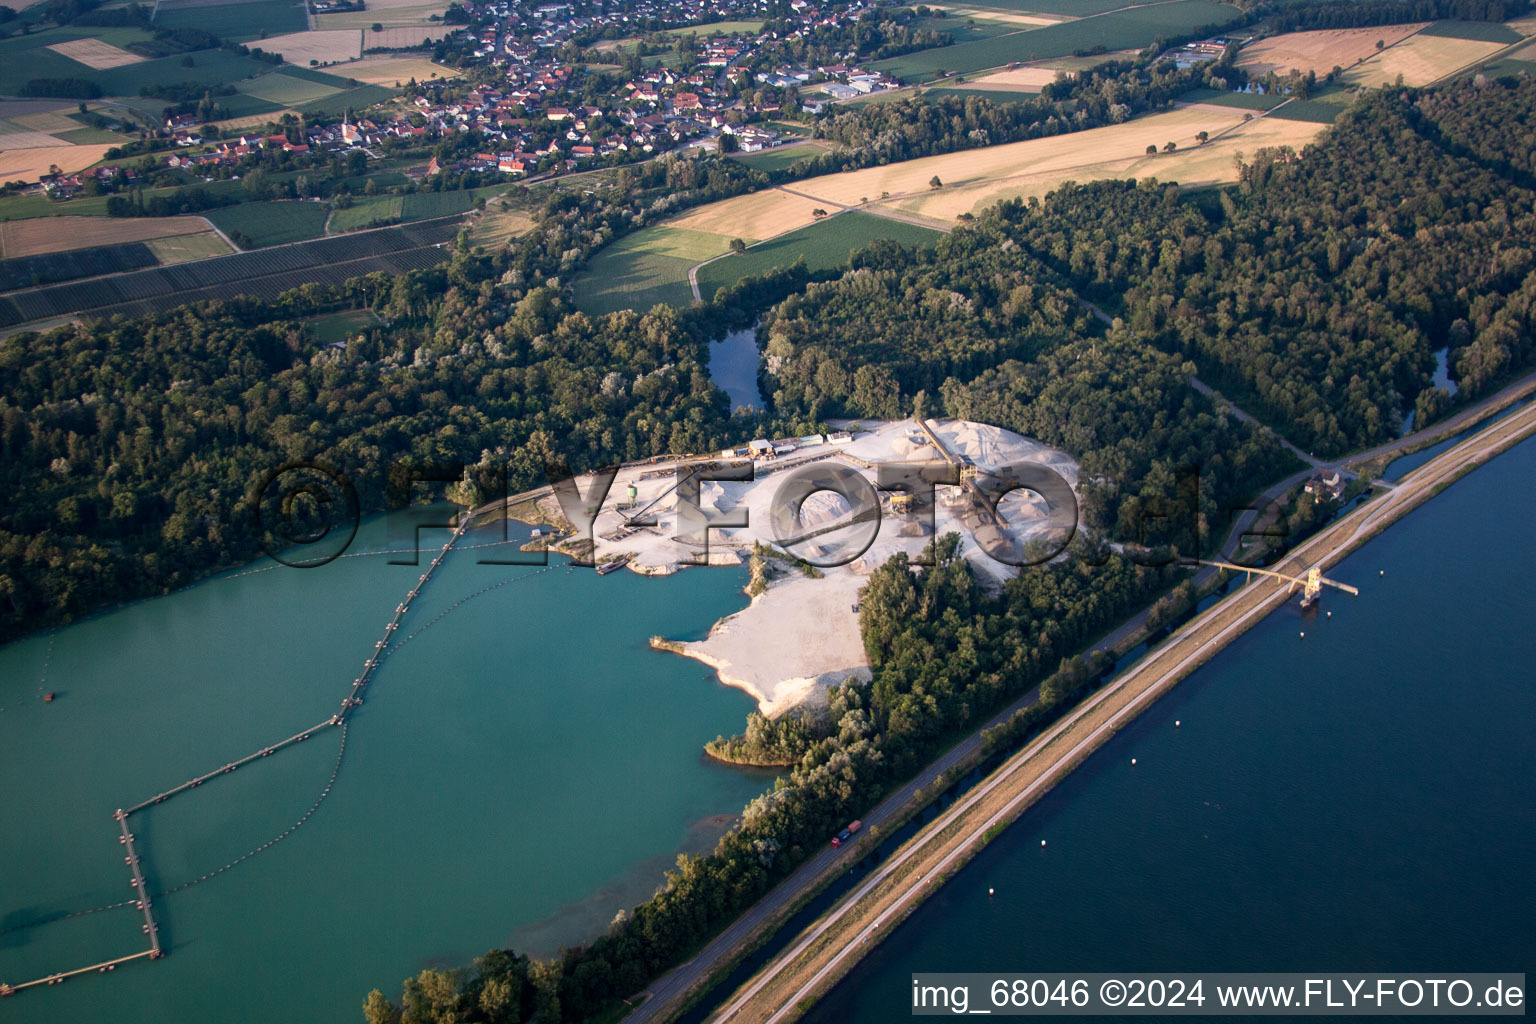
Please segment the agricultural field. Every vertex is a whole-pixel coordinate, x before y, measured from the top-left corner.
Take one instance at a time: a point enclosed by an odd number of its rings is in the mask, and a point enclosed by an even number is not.
[[[1179,100],[1183,102],[1211,104],[1253,111],[1267,111],[1284,102],[1286,97],[1277,93],[1242,92],[1222,91],[1204,88],[1198,88],[1180,95]]]
[[[470,244],[494,251],[501,249],[513,239],[528,231],[534,225],[534,219],[530,212],[532,207],[525,197],[508,194],[489,199],[485,211],[475,215],[468,220]]]
[[[808,141],[791,143],[752,153],[734,153],[733,158],[750,167],[767,172],[779,170],[792,166],[828,150],[830,146],[821,142]]]
[[[260,40],[260,48],[266,51],[280,53],[288,63],[303,67],[312,64],[329,64],[356,60],[361,57],[363,42],[363,29],[339,29],[337,30],[302,31]]]
[[[1000,90],[962,87],[935,87],[920,93],[917,98],[930,102],[950,98],[965,98],[973,96],[997,104],[1003,104],[1022,101],[1031,97],[1033,92],[1022,89],[1004,89]]]
[[[968,84],[980,90],[1016,91],[1037,93],[1046,85],[1052,84],[1061,72],[1057,69],[1037,65],[1010,69],[982,76],[971,80]]]
[[[55,282],[130,270],[156,265],[158,259],[144,243],[128,243],[0,260],[0,291],[8,292]]]
[[[1035,24],[1048,24],[1051,22],[1022,22],[1010,23],[1005,16],[979,15],[964,17],[959,16],[940,18],[934,17],[913,19],[911,28],[949,33],[955,43],[967,42],[1019,31]]]
[[[1336,66],[1347,69],[1377,53],[1377,42],[1392,46],[1424,29],[1428,23],[1421,23],[1288,33],[1259,40],[1243,48],[1237,56],[1235,64],[1255,77],[1273,72],[1286,76],[1293,70],[1325,76]]]
[[[633,235],[605,248],[586,265],[574,282],[575,303],[578,309],[591,315],[599,315],[625,309],[645,311],[660,303],[684,307],[692,302],[692,294],[688,281],[688,272],[699,261],[664,255],[639,248],[622,247]]]
[[[312,115],[328,114],[337,115],[344,113],[348,109],[355,111],[392,99],[397,94],[395,90],[376,85],[362,85],[355,88],[330,93],[314,100],[296,105],[293,109],[303,114]]]
[[[935,25],[940,26],[950,19],[958,18],[962,19],[975,18],[1009,25],[1028,26],[1050,25],[1069,19],[1065,16],[1036,13],[1020,13],[1006,10],[970,7],[937,7],[947,12],[948,19],[935,19]]]
[[[156,28],[197,28],[233,41],[250,42],[266,36],[276,36],[305,31],[310,26],[304,0],[160,0],[153,23]]]
[[[239,83],[238,88],[241,93],[276,105],[280,108],[293,107],[341,92],[341,87],[307,80],[277,71]]]
[[[939,237],[938,231],[855,211],[850,211],[758,244],[741,253],[720,258],[699,268],[697,273],[700,295],[710,301],[718,289],[735,284],[746,277],[765,273],[777,267],[787,267],[802,258],[812,271],[833,269],[847,264],[852,250],[862,248],[879,239],[889,239],[908,245],[927,245]]]
[[[1507,25],[1491,22],[1442,21],[1431,24],[1422,33],[1427,36],[1500,43],[1506,45],[1517,43],[1526,37],[1526,33],[1522,33]]]
[[[305,321],[316,341],[322,344],[332,344],[345,343],[350,337],[382,323],[379,317],[370,310],[352,310],[315,317]]]
[[[1160,2],[1157,0],[1139,0],[1129,4],[1124,0],[990,0],[983,4],[970,3],[967,7],[980,11],[995,9],[1006,11],[1018,11],[1032,14],[1053,15],[1069,18],[1080,18],[1093,16],[1135,5]]]
[[[1238,17],[1238,9],[1212,0],[1172,0],[1148,7],[1133,7],[1072,21],[921,51],[873,63],[869,66],[908,81],[932,81],[941,71],[966,73],[1018,62],[1060,57],[1101,45],[1113,50],[1145,47],[1161,36],[1174,35],[1205,26],[1220,26]]]
[[[259,248],[319,237],[324,233],[329,207],[324,203],[293,201],[267,201],[240,204],[211,211],[206,215],[211,222],[243,248]]]
[[[1391,85],[1401,76],[1403,84],[1422,87],[1479,62],[1506,47],[1500,43],[1432,36],[1419,33],[1394,46],[1389,47],[1346,72],[1343,80],[1350,84],[1367,87]]]
[[[1274,110],[1272,116],[1279,119],[1331,124],[1344,109],[1339,105],[1322,101],[1317,101],[1293,99]]]
[[[382,196],[354,201],[350,207],[334,209],[326,225],[327,234],[337,234],[356,230],[401,220],[402,196]]]
[[[462,74],[456,69],[435,63],[426,57],[397,57],[380,59],[367,59],[337,70],[358,81],[365,84],[393,87],[398,83],[402,86],[412,79],[422,83],[434,79],[446,80],[458,77]]]
[[[714,235],[728,243],[731,238],[739,237],[748,242],[765,238],[812,223],[814,211],[827,205],[822,200],[777,189],[769,189],[700,206],[670,222],[673,227]],[[723,244],[713,255],[727,250]],[[795,192],[802,192],[801,183],[797,183]]]
[[[101,70],[141,62],[146,58],[114,46],[100,39],[83,38],[71,41],[50,44],[49,49],[94,70]]]
[[[440,18],[447,9],[450,0],[368,0],[365,10],[359,11],[319,14],[314,16],[314,29],[371,29],[372,24],[379,23],[387,30],[391,28],[417,27],[437,31],[433,38],[439,38],[454,26],[443,27],[441,21],[433,21],[431,16],[436,15]],[[381,43],[378,45],[413,45],[421,40],[418,36],[406,43]],[[370,31],[370,37],[377,35]]]
[[[83,248],[133,243],[210,231],[210,225],[202,216],[186,216],[155,218],[116,218],[85,216],[38,217],[0,222],[0,256],[10,259]]]
[[[93,317],[123,313],[133,315],[172,308],[193,301],[230,298],[243,294],[269,298],[311,282],[339,284],[350,278],[377,271],[396,273],[433,266],[447,258],[448,253],[436,245],[453,237],[457,225],[441,222],[381,230],[198,261],[171,268],[152,268],[89,281],[69,282],[14,294],[0,302],[0,323],[48,319],[80,313]]]
[[[441,24],[428,22],[424,24],[393,27],[385,26],[382,32],[372,32],[370,22],[363,43],[364,50],[372,48],[400,49],[411,47],[427,47],[451,32],[454,26],[442,26]]]
[[[35,181],[55,165],[65,173],[81,170],[100,161],[111,145],[97,144],[47,146],[12,150],[0,150],[0,181]]]
[[[929,157],[903,165],[872,169],[880,171],[905,170],[887,177],[895,192],[906,190],[888,201],[894,208],[938,222],[952,222],[963,213],[974,214],[1000,200],[1044,195],[1070,181],[1083,182],[1113,178],[1154,178],[1191,187],[1205,187],[1233,182],[1236,177],[1236,158],[1264,147],[1290,146],[1299,150],[1326,127],[1323,123],[1263,116],[1242,122],[1243,113],[1233,108],[1197,105],[1100,128],[994,148],[1011,151],[1005,160],[958,162],[948,165],[954,183],[944,176],[942,157]],[[937,172],[946,183],[937,191],[922,185]],[[1209,130],[1212,140],[1201,146],[1194,136],[1198,130]],[[1178,143],[1174,153],[1161,152],[1167,141]],[[1149,144],[1160,149],[1154,157],[1144,152]]]
[[[218,233],[210,230],[197,233],[177,235],[149,240],[144,243],[163,265],[167,265],[229,254],[233,251]]]

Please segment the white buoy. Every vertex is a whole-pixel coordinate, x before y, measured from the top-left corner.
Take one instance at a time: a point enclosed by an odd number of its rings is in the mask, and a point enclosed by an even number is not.
[[[1303,638],[1305,637],[1305,633],[1303,630],[1300,634],[1300,637]]]
[[[1176,728],[1180,727],[1181,723],[1178,719],[1175,723]]]
[[[1379,576],[1384,576],[1384,569],[1379,571]]]
[[[995,891],[993,888],[989,888],[989,897],[993,896]]]
[[[1041,847],[1045,847],[1046,845],[1046,841],[1042,839],[1041,842]]]
[[[1331,611],[1329,611],[1325,614],[1327,614],[1327,617],[1331,617]]]
[[[1131,761],[1132,766],[1135,766],[1137,762],[1137,758],[1132,758]]]

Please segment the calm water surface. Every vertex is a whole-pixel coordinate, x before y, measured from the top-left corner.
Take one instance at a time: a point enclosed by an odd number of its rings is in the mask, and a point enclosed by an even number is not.
[[[1362,589],[1359,599],[1325,593],[1322,616],[1305,616],[1293,606],[1271,616],[1119,734],[923,905],[805,1019],[816,1024],[887,1021],[907,1016],[911,973],[920,971],[1349,970],[1536,971],[1536,671],[1536,632],[1530,627],[1536,550],[1529,511],[1536,500],[1536,443],[1527,442],[1470,475],[1329,573]]]
[[[214,1019],[231,1023],[353,1021],[370,987],[396,992],[402,979],[427,965],[456,965],[501,944],[545,953],[592,936],[621,908],[647,898],[679,851],[708,849],[731,815],[767,785],[766,777],[705,762],[701,743],[739,729],[753,702],[689,661],[648,650],[648,636],[696,637],[743,603],[741,570],[695,570],[664,579],[476,564],[486,550],[452,554],[403,624],[404,634],[430,626],[386,660],[354,718],[337,786],[312,819],[282,842],[214,879],[157,901],[168,958],[17,995],[0,1010],[8,1022],[187,1022]],[[315,724],[333,712],[405,591],[422,570],[371,557],[344,558],[313,571],[283,568],[220,579],[0,649],[0,979],[17,982],[143,949],[140,926],[131,907],[35,928],[16,927],[52,914],[117,902],[132,895],[111,812]],[[336,763],[340,730],[329,731],[133,818],[153,887],[161,890],[209,873],[292,826],[314,802]],[[352,551],[383,547],[382,520],[366,523]]]

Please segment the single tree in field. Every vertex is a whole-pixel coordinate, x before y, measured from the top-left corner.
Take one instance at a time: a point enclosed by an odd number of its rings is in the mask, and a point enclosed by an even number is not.
[[[1199,143],[1203,145],[1208,141],[1209,136],[1209,132],[1205,130],[1201,130],[1196,136]]]
[[[942,181],[938,175],[934,175],[929,182],[931,188],[938,189],[942,187]]]
[[[730,250],[734,253],[741,253],[745,251],[746,245],[743,239],[739,238],[733,238],[729,244]]]
[[[1145,154],[1149,156],[1155,156],[1158,150],[1155,144],[1146,146]]]
[[[826,210],[821,208],[817,208],[812,211],[813,218],[817,219],[824,218],[828,215]]]
[[[371,31],[375,33],[382,33],[383,27],[381,23],[374,22],[371,27]]]
[[[1384,40],[1379,39],[1375,44],[1376,50],[1380,51],[1385,48],[1385,44]]]
[[[1169,140],[1164,147],[1164,152],[1169,153],[1174,152],[1177,148],[1176,142]]]

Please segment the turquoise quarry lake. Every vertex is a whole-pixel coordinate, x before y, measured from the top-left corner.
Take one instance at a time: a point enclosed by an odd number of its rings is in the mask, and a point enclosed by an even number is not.
[[[337,786],[311,819],[284,840],[217,877],[157,901],[168,958],[15,995],[2,1008],[7,1021],[184,1022],[215,1019],[230,1023],[355,1021],[370,987],[393,991],[422,966],[459,965],[497,945],[548,953],[599,932],[619,909],[647,898],[680,851],[703,851],[769,778],[705,761],[702,742],[739,729],[754,702],[694,663],[648,649],[649,636],[701,637],[717,618],[743,606],[744,570],[692,570],[666,579],[576,571],[476,564],[501,548],[455,551],[413,608],[401,632],[431,626],[385,660],[351,726]],[[0,648],[0,979],[14,983],[144,949],[138,915],[129,907],[27,929],[37,918],[127,900],[132,893],[111,813],[323,720],[336,709],[397,603],[422,570],[374,556],[345,557],[323,567],[236,573]],[[132,818],[154,889],[166,889],[211,872],[287,830],[315,801],[337,761],[340,729],[331,730]],[[382,519],[366,522],[351,552],[384,548]]]
[[[815,1024],[889,1021],[910,1014],[910,974],[921,971],[1531,971],[1536,963],[1536,684],[1536,630],[1531,629],[1536,545],[1530,510],[1536,503],[1536,442],[1527,442],[1470,475],[1329,572],[1363,590],[1358,600],[1325,593],[1321,617],[1288,607],[1248,633],[1101,749],[913,914],[804,1019]]]

